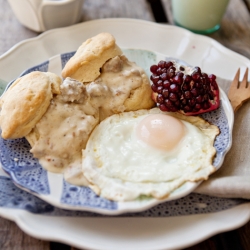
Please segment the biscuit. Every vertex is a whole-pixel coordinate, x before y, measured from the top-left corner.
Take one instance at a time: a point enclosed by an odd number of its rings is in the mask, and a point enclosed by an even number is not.
[[[152,92],[149,80],[145,73],[141,73],[142,83],[139,87],[135,89],[130,91],[130,93],[129,97],[125,100],[124,104],[125,108],[125,111],[136,111],[142,109],[150,109],[155,106],[155,104],[151,97],[152,96]]]
[[[74,56],[70,58],[70,59],[62,70],[62,74],[63,78],[70,77],[79,81],[83,83],[88,82],[94,81],[100,74],[100,70],[104,63],[108,60],[118,55],[121,55],[122,53],[121,49],[116,45],[114,37],[108,33],[101,33],[87,40],[79,47]]]
[[[90,83],[86,85],[90,98],[90,102],[94,103],[94,105],[99,105],[98,107],[100,110],[100,119],[102,120],[114,114],[117,114],[126,111],[135,111],[141,109],[149,109],[155,106],[155,104],[151,97],[152,93],[150,83],[145,71],[139,66],[134,62],[129,61],[125,55],[119,55],[109,60],[104,64],[102,68],[102,72],[100,76],[97,80]]]
[[[32,129],[44,114],[49,106],[54,93],[55,94],[60,93],[61,78],[53,73],[35,71],[17,79],[9,88],[1,98],[0,126],[2,130],[2,137],[5,139],[11,139],[20,138],[26,136]]]

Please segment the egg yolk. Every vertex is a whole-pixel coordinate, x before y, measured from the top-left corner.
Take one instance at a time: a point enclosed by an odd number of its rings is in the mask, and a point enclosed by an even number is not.
[[[185,133],[185,127],[183,123],[178,119],[168,115],[160,114],[155,114],[147,116],[139,122],[138,126],[137,124],[136,132],[138,139],[146,143],[147,144],[162,150],[166,150],[169,151],[175,148],[180,141],[183,137]]]

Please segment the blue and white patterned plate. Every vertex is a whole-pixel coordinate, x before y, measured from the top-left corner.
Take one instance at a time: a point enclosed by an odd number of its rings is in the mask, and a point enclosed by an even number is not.
[[[24,138],[15,140],[5,140],[0,138],[0,159],[4,170],[10,177],[17,186],[37,196],[43,200],[57,207],[65,209],[87,211],[113,215],[129,212],[140,212],[163,202],[178,199],[191,193],[200,183],[187,182],[172,193],[167,199],[161,201],[150,198],[139,199],[131,202],[116,202],[110,201],[98,196],[90,189],[86,187],[78,187],[65,182],[62,175],[48,172],[42,168],[37,159],[35,159],[29,151],[30,147],[28,143]],[[216,125],[220,128],[221,134],[216,138],[215,145],[218,154],[214,160],[214,165],[217,169],[222,165],[225,155],[230,148],[232,143],[233,113],[230,103],[225,93],[221,90],[221,105],[218,110],[204,114],[203,118]],[[166,60],[171,59],[164,55],[151,51],[134,49],[123,49],[124,53],[131,61],[135,61],[139,65],[144,68],[149,77],[150,73],[149,69],[151,65],[156,63],[160,60]],[[62,69],[74,52],[54,56],[47,61],[41,64],[31,68],[22,73],[22,76],[32,71],[38,70],[44,72],[49,71],[60,75]]]

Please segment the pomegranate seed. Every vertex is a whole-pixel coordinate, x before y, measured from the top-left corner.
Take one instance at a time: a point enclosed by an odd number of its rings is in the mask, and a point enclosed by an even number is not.
[[[169,110],[164,104],[160,104],[159,106],[160,110],[166,112],[164,111],[169,111]]]
[[[170,69],[174,71],[176,71],[176,67],[172,66],[168,69]]]
[[[167,69],[173,66],[173,63],[170,61],[166,63],[166,67]]]
[[[157,92],[157,87],[154,83],[153,85],[152,83],[151,88],[153,91],[153,92]]]
[[[167,80],[167,73],[162,73],[161,76],[160,76],[163,81]]]
[[[173,84],[170,85],[169,89],[170,91],[175,93],[179,92],[179,88],[180,89],[178,85],[173,83]]]
[[[167,69],[166,68],[162,68],[161,71],[162,73],[166,73],[167,71]]]
[[[176,75],[173,79],[173,82],[178,84],[182,84],[183,78],[180,76]]]
[[[175,76],[175,72],[171,67],[169,70],[168,68],[167,75],[168,79],[169,79]]]
[[[162,104],[163,102],[164,104],[164,98],[162,94],[158,94],[157,97],[157,102]]]
[[[163,83],[163,87],[167,89],[169,89],[169,88],[171,84],[172,83],[167,80],[166,79]]]
[[[167,89],[163,89],[162,92],[162,96],[163,94],[164,98],[168,98],[169,94],[169,90]]]
[[[194,108],[197,110],[200,110],[202,108],[201,105],[202,104],[196,103]]]
[[[185,71],[185,68],[182,66],[181,66],[178,68],[182,71]]]
[[[177,74],[176,75],[182,78],[183,78],[184,74],[183,72],[177,72]]]
[[[184,82],[189,83],[191,82],[192,78],[190,75],[186,75],[184,77],[183,76]]]
[[[156,84],[156,86],[163,86],[163,81],[162,80],[158,80]]]
[[[182,90],[185,91],[190,90],[190,85],[186,83],[185,82],[182,86]]]
[[[191,107],[195,105],[196,103],[195,99],[193,98],[191,99],[189,99],[188,102],[189,106],[191,106]]]
[[[208,77],[206,80],[206,84],[209,85],[210,85],[210,81]]]
[[[213,81],[211,84],[214,90],[218,90],[218,86],[216,81]]]
[[[199,91],[200,95],[204,95],[206,91],[202,88],[203,89],[199,89]]]
[[[200,73],[199,72],[196,72],[192,73],[192,79],[195,80],[195,81],[200,79]]]
[[[175,106],[179,108],[181,104],[179,100],[175,101]]]
[[[213,91],[209,91],[208,96],[209,94],[209,99],[213,100],[214,98],[214,96]]]
[[[160,94],[162,93],[163,87],[162,86],[158,86],[157,89],[157,91],[156,92]]]
[[[162,74],[162,73],[161,69],[162,70],[159,66],[158,69],[157,68],[156,73],[158,76]]]
[[[170,111],[175,112],[179,109],[178,108],[174,106],[170,108]]]
[[[150,71],[154,74],[156,74],[156,70],[157,72],[158,66],[157,65],[153,65],[150,67]]]
[[[205,102],[209,100],[209,98],[208,94],[205,94],[203,97],[203,98]]]
[[[216,77],[214,74],[211,74],[207,77],[210,79],[214,81],[215,81]]]
[[[208,75],[206,73],[202,73],[203,78],[208,79]]]
[[[165,100],[165,105],[168,107],[173,107],[173,105],[172,101],[171,101],[168,99]]]
[[[195,68],[194,66],[194,71],[201,73],[201,69],[200,68],[196,66]]]
[[[198,82],[196,82],[195,85],[196,88],[201,89],[202,89],[204,85],[202,83]]]
[[[204,97],[200,95],[196,97],[196,102],[198,103],[202,103],[204,99],[202,98]]]
[[[184,99],[180,102],[182,102],[182,105],[186,105],[187,103],[187,99]]]
[[[192,108],[191,107],[186,105],[186,106],[183,107],[184,112],[191,112],[192,110]]]
[[[205,109],[205,110],[209,108],[210,106],[208,102],[204,102],[203,105],[203,109]]]
[[[174,93],[170,93],[169,95],[169,99],[174,102],[178,100],[178,96]]]
[[[191,91],[192,95],[196,97],[197,95],[198,97],[199,91],[199,90],[195,88],[194,87]]]
[[[186,91],[185,90],[184,95],[186,99],[190,99],[192,96],[192,95],[190,91]]]
[[[158,67],[163,68],[167,67],[166,66],[166,61],[162,60],[160,62],[159,60]]]
[[[159,79],[160,81],[160,76],[153,74],[153,76],[152,74],[150,78],[151,80],[155,85],[158,81]]]

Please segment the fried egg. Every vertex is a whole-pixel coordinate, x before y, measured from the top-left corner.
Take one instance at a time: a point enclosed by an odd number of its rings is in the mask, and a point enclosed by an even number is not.
[[[141,110],[117,114],[110,117],[101,122],[93,131],[88,141],[86,148],[83,152],[83,173],[90,183],[90,187],[99,195],[108,199],[119,201],[129,201],[134,200],[142,195],[150,196],[159,199],[164,199],[172,192],[183,184],[188,181],[195,181],[206,180],[210,174],[214,172],[215,168],[212,164],[216,151],[213,146],[215,138],[219,133],[218,127],[210,124],[201,118],[197,117],[186,116],[176,113],[163,113],[157,108],[149,110]]]

